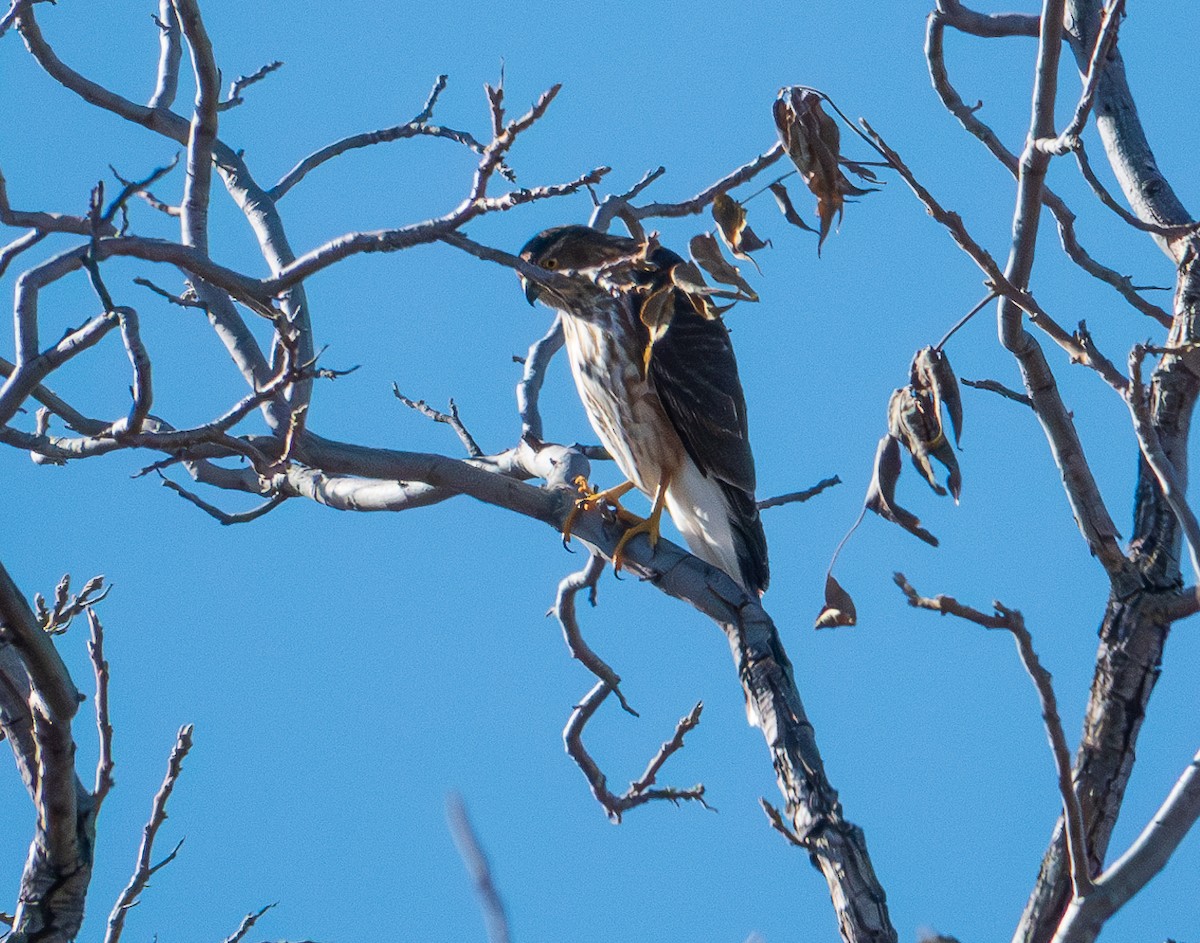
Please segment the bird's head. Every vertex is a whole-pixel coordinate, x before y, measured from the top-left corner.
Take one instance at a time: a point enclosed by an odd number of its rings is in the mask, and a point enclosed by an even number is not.
[[[583,225],[571,225],[548,229],[531,238],[521,249],[519,257],[551,272],[585,273],[637,253],[639,246],[634,240],[604,233]],[[522,275],[521,280],[527,299],[531,305],[540,299],[553,308],[570,307],[577,299],[563,297],[559,291],[545,287]],[[581,295],[599,290],[590,279],[578,279]]]

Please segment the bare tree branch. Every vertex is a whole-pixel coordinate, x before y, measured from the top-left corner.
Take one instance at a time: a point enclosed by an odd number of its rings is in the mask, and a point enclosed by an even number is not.
[[[1004,629],[1013,636],[1023,665],[1033,681],[1041,703],[1042,715],[1055,763],[1059,792],[1068,826],[1067,835],[1072,867],[1072,878],[1076,896],[1086,895],[1092,888],[1081,807],[1072,782],[1070,753],[1059,714],[1050,674],[1041,664],[1032,646],[1032,638],[1019,611],[1008,609],[998,602],[993,603],[995,615],[989,615],[960,603],[952,597],[942,595],[932,598],[920,596],[901,573],[895,573],[894,579],[911,606],[954,616],[990,629]]]
[[[54,232],[90,236],[93,231],[92,222],[85,217],[71,216],[56,213],[20,211],[11,209],[7,192],[7,186],[4,176],[0,172],[0,223],[17,228],[29,228],[43,234]],[[117,230],[110,223],[104,227],[103,235],[113,235]],[[23,4],[29,0],[18,0]]]
[[[709,809],[704,799],[704,788],[701,783],[689,789],[663,788],[651,788],[658,772],[670,756],[683,746],[683,736],[698,723],[702,704],[698,703],[690,714],[681,719],[671,740],[665,743],[651,760],[642,778],[633,782],[625,792],[618,796],[608,790],[606,777],[587,750],[582,741],[583,729],[612,689],[605,681],[599,681],[573,711],[563,734],[564,742],[567,752],[583,772],[595,797],[614,824],[619,824],[625,812],[652,801],[665,800],[677,804],[683,801],[695,801]]]
[[[1164,802],[1126,852],[1097,878],[1093,888],[1085,895],[1077,895],[1068,907],[1051,943],[1093,943],[1106,922],[1161,871],[1200,816],[1200,753],[1198,753],[1176,782]]]
[[[1032,408],[1032,400],[1026,395],[1015,391],[994,380],[989,379],[975,380],[964,378],[959,378],[959,382],[966,386],[996,393],[1006,398]]]
[[[582,569],[563,578],[558,587],[555,603],[547,613],[556,617],[560,624],[571,656],[582,663],[590,672],[607,685],[617,697],[623,710],[636,717],[640,715],[628,703],[620,688],[621,679],[612,668],[597,655],[584,640],[578,623],[575,600],[580,590],[587,589],[590,603],[595,607],[596,601],[597,583],[608,562],[601,554],[593,552]]]
[[[947,20],[938,10],[929,16],[926,43],[926,57],[933,85],[947,108],[969,132],[979,139],[989,150],[1015,177],[1019,171],[1019,159],[1006,148],[992,129],[977,116],[978,107],[968,107],[950,82],[944,60],[944,32]],[[1075,215],[1060,197],[1048,187],[1043,187],[1042,199],[1055,217],[1064,251],[1079,267],[1113,287],[1135,308],[1167,326],[1171,323],[1170,314],[1138,295],[1131,279],[1096,261],[1081,246],[1075,233]]]
[[[46,233],[32,228],[29,232],[0,249],[0,277],[2,277],[14,258],[46,237]]]
[[[1035,140],[1033,144],[1038,149],[1052,155],[1062,156],[1076,148],[1091,111],[1105,62],[1116,43],[1118,30],[1125,6],[1124,0],[1113,0],[1103,11],[1103,26],[1096,38],[1088,66],[1080,98],[1071,120],[1061,133],[1054,137]]]
[[[996,38],[1018,36],[1038,37],[1040,18],[1035,15],[1009,13],[999,14],[982,14],[963,7],[959,0],[937,0],[937,8],[939,13],[945,16],[948,23],[960,31],[981,37]]]
[[[450,414],[443,413],[431,407],[424,400],[414,401],[409,399],[400,393],[397,383],[393,383],[393,393],[404,405],[418,412],[436,422],[449,425],[461,441],[470,458],[483,458],[484,453],[461,421],[456,404],[452,398],[449,403]]]
[[[98,735],[99,751],[93,795],[97,814],[113,784],[113,772],[114,764],[112,753],[113,730],[109,712],[109,665],[104,656],[103,641],[103,627],[94,610],[89,605],[87,612],[91,633],[88,645],[88,654],[93,666],[96,684],[95,711]]]
[[[781,506],[792,503],[802,503],[821,493],[828,488],[841,483],[840,477],[834,476],[820,481],[815,485],[802,491],[785,494],[759,501],[757,505],[760,510],[768,508]]]
[[[153,874],[174,860],[182,844],[182,839],[167,856],[156,864],[152,863],[153,847],[159,829],[167,817],[166,806],[181,773],[183,761],[192,747],[192,725],[186,725],[179,730],[176,741],[169,758],[165,777],[152,803],[150,818],[144,826],[135,869],[129,882],[118,898],[108,918],[104,943],[119,943],[128,911],[135,906]]]
[[[250,75],[240,76],[232,82],[226,99],[220,102],[217,107],[218,111],[228,110],[244,102],[242,92],[249,86],[263,80],[270,74],[283,66],[284,62],[276,60],[261,67]]]
[[[637,207],[629,206],[628,212],[631,217],[639,221],[650,217],[679,217],[701,213],[711,204],[716,197],[750,180],[760,172],[778,161],[785,153],[783,145],[777,143],[758,157],[738,168],[689,199],[676,203],[655,203]],[[631,192],[635,195],[650,182],[644,178],[644,182],[635,187]]]
[[[271,903],[263,907],[258,911],[248,913],[243,919],[235,932],[225,939],[224,943],[240,943],[245,937],[248,932],[267,911],[275,907],[277,903]]]
[[[487,857],[476,835],[461,797],[456,793],[450,793],[446,800],[447,817],[451,833],[460,856],[476,890],[484,916],[488,943],[508,943],[510,938],[507,917],[501,897],[492,877],[491,870]]]
[[[181,33],[172,0],[159,0],[159,13],[155,20],[159,30],[160,51],[155,90],[147,104],[150,109],[170,109],[174,102],[178,86],[179,70],[182,52]]]
[[[522,438],[530,437],[540,441],[543,436],[543,426],[539,408],[539,396],[550,361],[563,346],[564,338],[560,317],[556,317],[548,332],[531,346],[523,363],[523,375],[516,391],[518,411],[522,422]]]

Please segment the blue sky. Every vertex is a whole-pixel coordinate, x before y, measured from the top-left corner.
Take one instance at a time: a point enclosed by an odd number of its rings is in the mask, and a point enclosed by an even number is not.
[[[294,500],[255,524],[225,529],[136,471],[151,458],[125,454],[52,469],[5,449],[0,472],[10,499],[0,556],[25,590],[49,592],[61,573],[107,575],[116,586],[99,611],[108,629],[118,784],[102,815],[87,937],[94,938],[133,865],[139,834],[179,724],[196,724],[195,742],[160,842],[188,841],[130,917],[126,937],[188,943],[224,938],[245,912],[279,900],[254,938],[483,940],[482,920],[443,819],[445,793],[461,791],[489,853],[519,941],[741,941],[756,930],[770,943],[837,938],[824,881],[768,828],[756,800],[777,796],[761,734],[747,727],[726,641],[707,620],[631,580],[602,579],[599,608],[582,612],[587,639],[618,671],[641,720],[605,705],[587,738],[614,786],[635,777],[680,716],[703,698],[705,718],[663,776],[674,785],[703,781],[718,812],[652,805],[610,826],[560,745],[561,725],[592,679],[568,655],[546,611],[560,577],[584,563],[543,526],[465,499],[398,515],[344,514]],[[828,555],[858,512],[891,389],[904,383],[913,350],[933,342],[984,294],[978,272],[894,178],[853,206],[818,258],[813,238],[786,226],[766,194],[749,203],[751,223],[774,247],[759,254],[761,303],[728,314],[746,391],[762,496],[800,489],[835,473],[845,482],[812,502],[765,511],[774,580],[765,601],[783,634],[832,779],[851,819],[863,827],[902,939],[928,926],[974,941],[1012,932],[1059,808],[1033,691],[1007,638],[909,609],[890,580],[902,568],[920,591],[1021,608],[1055,682],[1069,738],[1078,737],[1107,585],[1077,532],[1034,417],[1000,397],[964,390],[963,503],[956,508],[906,471],[898,495],[943,542],[935,551],[879,519],[868,520],[842,554],[837,574],[858,602],[858,627],[814,633]],[[436,74],[450,75],[437,119],[486,134],[484,85],[504,66],[513,113],[555,81],[564,88],[545,119],[511,154],[522,185],[558,182],[605,163],[616,191],[662,163],[669,170],[649,195],[680,200],[774,143],[770,104],[781,84],[819,86],[852,115],[865,115],[994,255],[1006,252],[1014,184],[936,101],[922,59],[924,4],[632,4],[341,4],[318,18],[284,2],[203,6],[226,81],[280,58],[285,68],[247,92],[247,104],[222,115],[221,133],[268,185],[308,152],[345,134],[400,123],[419,111]],[[310,280],[308,292],[325,365],[361,369],[317,391],[310,428],[362,444],[459,453],[453,434],[398,405],[389,387],[442,406],[452,396],[484,449],[497,451],[517,441],[513,360],[550,324],[547,310],[529,310],[511,273],[440,246],[353,259]],[[79,212],[110,162],[132,177],[170,160],[176,146],[83,105],[40,73],[13,32],[0,39],[0,159],[14,207]],[[399,226],[445,211],[464,196],[475,161],[451,142],[415,140],[358,151],[315,171],[280,204],[293,246],[303,251],[345,231]],[[1120,41],[1160,164],[1191,206],[1198,128],[1176,91],[1194,56],[1196,10],[1182,3],[1132,11]],[[205,323],[130,284],[142,268],[114,261],[105,272],[118,302],[137,306],[156,369],[156,412],[180,424],[211,418],[244,392]],[[44,33],[74,68],[138,101],[150,95],[157,45],[151,3],[40,5]],[[1200,643],[1185,623],[1171,640],[1113,850],[1122,850],[1161,801],[1200,740],[1194,682]],[[1091,374],[1048,350],[1117,524],[1128,530],[1136,449],[1124,405]],[[962,95],[1017,149],[1027,121],[1033,42],[949,39],[948,61]],[[1162,330],[1066,263],[1046,226],[1032,285],[1042,305],[1068,325],[1083,317],[1112,359]],[[1189,838],[1161,878],[1111,924],[1105,940],[1189,938],[1200,928],[1200,842]],[[1149,241],[1105,216],[1062,162],[1050,179],[1080,215],[1080,241],[1141,284],[1170,285],[1173,268]],[[125,354],[113,337],[52,380],[63,397],[114,417],[127,407]],[[586,221],[591,203],[582,195],[479,221],[469,234],[510,250],[547,225]],[[0,777],[0,910],[14,896],[33,815],[14,773]],[[959,376],[1020,382],[985,312],[947,347]],[[220,193],[214,200],[214,257],[256,275],[266,270],[238,213]],[[562,362],[552,368],[543,402],[550,439],[593,440]],[[43,300],[43,337],[52,338],[97,310],[83,278],[73,276]],[[85,689],[84,631],[78,625],[58,645]],[[132,213],[136,232],[172,237],[172,224],[140,205]],[[663,242],[681,249],[707,219],[662,224]],[[1061,114],[1069,115],[1078,83],[1065,68]],[[85,717],[78,729],[85,764],[95,754]],[[180,171],[159,189],[177,199]],[[19,265],[0,281],[9,298]]]

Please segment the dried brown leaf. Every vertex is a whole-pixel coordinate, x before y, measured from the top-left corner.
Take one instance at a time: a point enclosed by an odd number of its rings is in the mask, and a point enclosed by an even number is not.
[[[900,441],[910,453],[913,463],[936,493],[943,495],[947,492],[938,482],[930,458],[935,458],[948,469],[948,486],[957,504],[961,491],[961,473],[953,450],[945,436],[932,396],[908,386],[894,391],[888,406],[889,433]]]
[[[941,406],[944,405],[950,418],[956,445],[960,442],[963,417],[961,398],[957,380],[945,353],[929,346],[917,351],[910,369],[910,381],[916,389],[929,393],[933,399],[935,416],[943,433],[944,427],[941,422]]]
[[[670,283],[665,283],[650,293],[642,303],[639,312],[640,318],[649,330],[652,343],[662,336],[669,325],[674,310],[673,301],[674,286]]]
[[[712,234],[706,232],[692,238],[689,244],[689,251],[693,260],[718,282],[735,287],[744,296],[743,300],[758,301],[758,295],[741,274],[739,269],[726,260],[716,239]]]
[[[938,546],[937,538],[921,526],[918,518],[910,512],[896,504],[894,494],[901,469],[900,442],[890,434],[881,438],[877,451],[872,479],[864,502],[866,507],[888,520],[898,524],[931,546]]]
[[[648,369],[654,343],[663,336],[669,326],[674,310],[674,284],[667,282],[651,292],[642,303],[639,312],[639,317],[649,330],[649,339],[644,353],[643,376]]]
[[[840,132],[835,120],[824,112],[821,106],[821,95],[813,90],[797,86],[781,88],[773,107],[773,112],[780,139],[809,189],[818,199],[817,211],[820,222],[818,253],[836,218],[841,221],[846,196],[858,196],[874,191],[852,185],[838,165],[843,164],[864,179],[875,180],[874,174],[861,164],[840,157]]]
[[[814,232],[818,231],[806,223],[796,210],[786,187],[782,182],[776,182],[769,185],[769,189],[775,197],[777,203],[787,222],[809,232]]]
[[[825,590],[825,603],[815,622],[815,628],[820,629],[855,625],[857,617],[855,607],[852,598],[831,574],[827,574]]]
[[[809,189],[817,198],[820,223],[818,250],[831,229],[835,215],[840,219],[844,202],[841,182],[844,178],[838,166],[840,135],[836,122],[822,111],[819,94],[799,87],[784,87],[780,92],[774,105],[774,115],[780,138],[790,158],[796,166]]]
[[[726,193],[720,193],[714,199],[712,205],[712,216],[718,227],[724,240],[735,257],[750,261],[749,253],[766,247],[768,243],[760,239],[748,225],[745,208]]]

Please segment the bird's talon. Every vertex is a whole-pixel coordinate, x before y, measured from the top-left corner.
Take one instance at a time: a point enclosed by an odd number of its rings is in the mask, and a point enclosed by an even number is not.
[[[628,522],[642,520],[621,507],[619,500],[622,496],[635,487],[632,481],[599,492],[583,475],[575,477],[574,483],[581,496],[575,500],[574,505],[564,521],[562,528],[564,546],[569,543],[574,525],[580,514],[600,507],[611,506],[616,512],[619,519]]]

